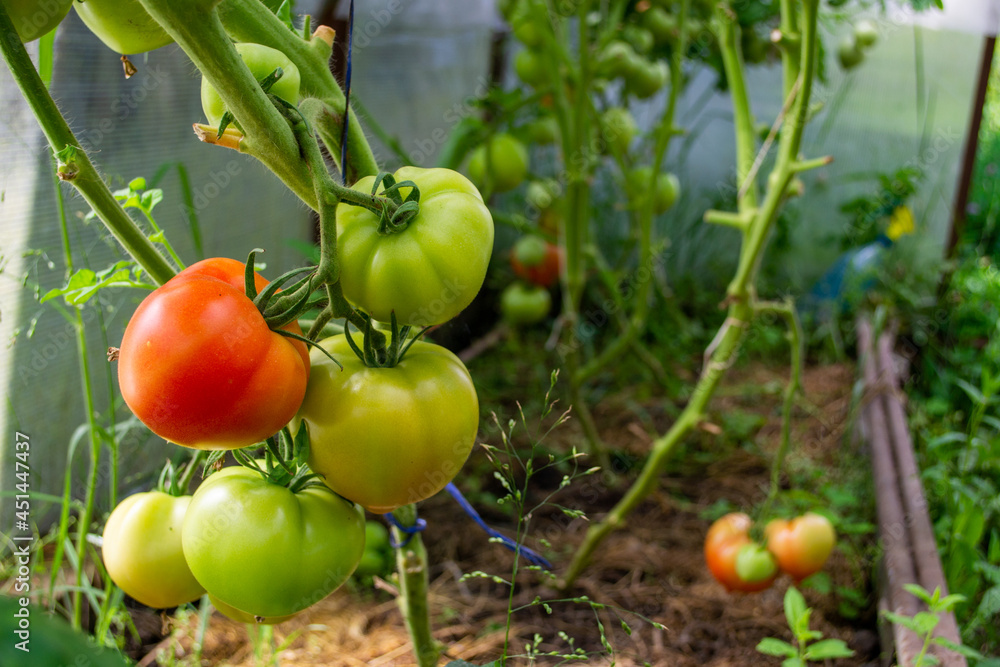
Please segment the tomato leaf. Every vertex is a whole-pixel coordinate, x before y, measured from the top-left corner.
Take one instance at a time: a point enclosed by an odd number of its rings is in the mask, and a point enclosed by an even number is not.
[[[100,289],[114,287],[131,287],[152,290],[157,286],[142,281],[140,277],[141,270],[132,260],[121,260],[99,273],[88,269],[80,269],[73,274],[64,287],[51,289],[40,298],[40,304],[62,295],[65,299],[67,304],[77,306],[86,302],[96,294]]]
[[[844,641],[839,639],[826,639],[817,642],[809,646],[805,652],[804,657],[808,660],[818,661],[828,659],[853,657],[854,651],[848,648]]]
[[[776,638],[772,638],[768,637],[761,640],[756,647],[757,651],[766,655],[781,657],[793,657],[797,655],[797,649],[787,642]]]
[[[808,628],[808,609],[804,597],[794,586],[790,586],[787,590],[784,599],[784,610],[789,627],[794,631],[797,637],[800,633],[799,629],[804,625],[801,622],[804,616],[806,617],[805,627],[804,629]]]

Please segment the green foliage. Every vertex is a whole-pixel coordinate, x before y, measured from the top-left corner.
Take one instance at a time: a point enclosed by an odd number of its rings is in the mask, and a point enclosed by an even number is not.
[[[784,597],[784,609],[787,622],[795,641],[795,645],[776,638],[764,638],[755,649],[764,654],[783,658],[782,667],[804,667],[808,662],[851,657],[855,654],[841,639],[822,639],[822,633],[809,628],[812,609],[808,607],[803,596],[794,586],[789,586]]]
[[[955,610],[965,642],[991,654],[1000,651],[1000,632],[990,617],[1000,608],[1000,416],[995,409],[1000,401],[1000,312],[1000,272],[989,258],[969,258],[960,263],[937,309],[914,310],[911,320],[916,322],[912,339],[924,343],[917,360],[918,374],[910,392],[915,397],[912,420],[925,490],[949,590],[966,597],[971,603]]]
[[[0,629],[5,639],[0,645],[0,663],[7,665],[32,664],[37,665],[58,665],[85,664],[94,667],[125,667],[128,663],[117,651],[99,647],[85,634],[72,628],[64,619],[49,614],[36,606],[21,606],[16,598],[0,594]],[[24,614],[20,618],[29,621],[28,629],[19,625],[19,617],[14,614]]]
[[[39,299],[39,304],[62,295],[68,305],[77,306],[84,304],[103,288],[125,287],[151,290],[155,289],[156,285],[144,281],[141,268],[133,260],[122,260],[99,272],[88,269],[80,269],[71,276],[64,287],[51,289]]]
[[[917,191],[924,175],[919,168],[906,166],[891,174],[883,173],[874,175],[878,182],[878,189],[867,195],[850,200],[841,206],[841,211],[849,216],[850,221],[848,233],[840,239],[841,247],[845,249],[864,245],[873,241],[880,233],[884,233],[890,217],[897,208],[906,203]]]
[[[917,584],[908,584],[903,587],[917,597],[927,606],[927,611],[921,611],[911,616],[905,616],[886,610],[882,612],[883,616],[891,622],[908,628],[923,639],[923,644],[920,652],[914,662],[914,667],[940,664],[940,660],[935,656],[927,653],[931,645],[938,645],[972,659],[984,660],[984,656],[977,651],[968,647],[934,635],[934,631],[940,622],[942,614],[953,612],[958,605],[967,600],[964,596],[956,594],[942,596],[939,587],[930,593]]]

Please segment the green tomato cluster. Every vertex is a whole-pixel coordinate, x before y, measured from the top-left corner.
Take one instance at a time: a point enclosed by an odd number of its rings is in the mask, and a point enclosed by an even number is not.
[[[662,172],[656,175],[655,186],[652,192],[653,202],[653,212],[658,215],[664,213],[675,204],[680,194],[680,183],[678,178],[674,173]],[[627,185],[637,205],[642,206],[648,196],[649,186],[652,179],[652,169],[648,166],[634,168],[627,176]]]
[[[597,70],[598,75],[610,79],[623,79],[626,91],[638,98],[643,99],[650,97],[664,87],[669,81],[669,67],[664,60],[651,60],[641,53],[632,42],[616,40],[606,46],[598,57]]]
[[[124,592],[145,605],[162,610],[193,601],[207,592],[215,608],[236,621],[271,624],[286,620],[319,601],[345,582],[359,564],[366,545],[363,510],[319,484],[295,492],[266,480],[258,471],[235,465],[210,476],[192,496],[172,496],[159,491],[134,494],[120,503],[109,516],[103,534],[102,556],[109,576]]]
[[[144,53],[172,43],[173,39],[145,9],[138,0],[30,0],[1,0],[21,40],[26,43],[37,39],[55,29],[73,7],[89,30],[112,50],[122,55]]]
[[[307,425],[310,438],[309,465],[333,491],[374,513],[384,513],[428,498],[443,489],[460,470],[476,442],[479,420],[478,397],[469,371],[455,355],[443,347],[420,340],[397,341],[407,352],[392,366],[371,366],[358,357],[344,334],[322,340],[312,351],[310,376],[304,401],[292,426]],[[336,213],[340,280],[344,296],[358,309],[380,322],[394,320],[401,326],[425,327],[446,322],[470,304],[482,286],[492,252],[494,231],[492,218],[477,188],[463,175],[449,169],[403,167],[392,176],[402,199],[412,194],[411,182],[419,192],[418,211],[402,228],[387,229],[377,214],[365,207],[339,203]],[[375,177],[365,177],[351,187],[370,195]]]
[[[866,51],[873,47],[878,39],[878,28],[871,20],[863,19],[854,24],[851,31],[842,38],[837,49],[837,55],[839,63],[844,70],[849,70],[861,64],[864,60]]]

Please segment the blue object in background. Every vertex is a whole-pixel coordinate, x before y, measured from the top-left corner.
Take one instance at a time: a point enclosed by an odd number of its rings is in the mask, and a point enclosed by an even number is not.
[[[900,237],[913,232],[914,226],[912,214],[907,206],[901,205],[893,211],[887,231],[866,245],[848,250],[838,257],[830,267],[799,301],[799,312],[806,318],[825,323],[837,315],[848,314],[875,285],[887,251]]]

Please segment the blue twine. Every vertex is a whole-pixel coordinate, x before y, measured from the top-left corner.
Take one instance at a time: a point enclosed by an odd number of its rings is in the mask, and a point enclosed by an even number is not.
[[[403,548],[411,541],[414,535],[425,530],[427,525],[426,520],[418,517],[414,525],[410,526],[404,526],[397,520],[391,512],[384,515],[388,523],[407,536],[405,540],[400,543],[396,542],[395,537],[390,533],[390,544],[394,549]]]
[[[501,544],[510,550],[521,555],[530,563],[548,570],[552,570],[552,565],[548,560],[528,547],[519,544],[510,538],[498,532],[486,524],[481,517],[453,483],[449,483],[445,488],[460,506],[488,535],[499,540]]]
[[[341,136],[341,172],[342,182],[346,187],[347,183],[347,156],[348,132],[350,113],[350,101],[352,70],[352,51],[354,16],[354,0],[351,0],[349,8],[347,56],[345,78],[345,110],[344,119]]]

